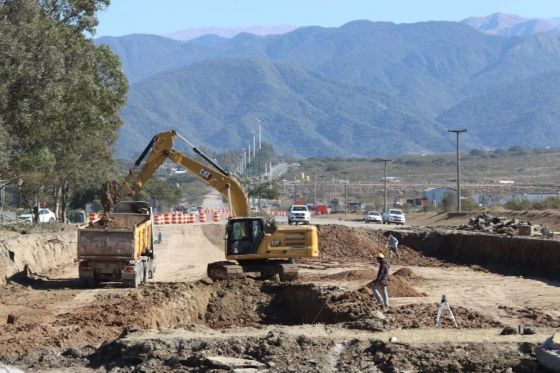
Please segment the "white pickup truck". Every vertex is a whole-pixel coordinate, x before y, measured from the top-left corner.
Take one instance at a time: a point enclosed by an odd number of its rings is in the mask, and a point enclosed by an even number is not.
[[[302,223],[306,225],[310,224],[310,213],[306,205],[292,205],[288,212],[288,224],[298,223]]]
[[[404,225],[406,221],[406,219],[404,213],[399,209],[390,209],[386,211],[385,211],[383,215],[383,222],[386,224],[392,224],[390,223]]]

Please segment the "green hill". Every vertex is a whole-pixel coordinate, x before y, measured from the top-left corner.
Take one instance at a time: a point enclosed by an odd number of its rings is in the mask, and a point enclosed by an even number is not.
[[[553,126],[556,113],[554,87],[545,87],[538,77],[560,69],[560,39],[552,34],[538,34],[527,37],[503,37],[484,34],[463,23],[453,22],[427,22],[412,24],[396,24],[384,22],[355,21],[338,28],[304,27],[282,35],[266,37],[244,34],[228,39],[207,36],[187,43],[149,35],[131,35],[119,38],[101,38],[97,42],[108,44],[122,58],[124,71],[132,82],[129,103],[123,114],[125,122],[118,152],[130,155],[137,143],[127,139],[149,138],[155,129],[179,127],[196,134],[200,143],[210,147],[241,149],[255,117],[266,118],[271,130],[267,133],[276,135],[272,142],[297,155],[377,155],[450,150],[446,127],[466,126],[472,128],[464,143],[467,148],[473,146],[494,147],[504,143],[535,147],[549,145],[545,136],[514,136],[529,127]],[[500,123],[511,116],[520,119],[508,121],[508,131],[496,132],[494,119]],[[509,99],[514,103],[503,116]],[[534,106],[541,108],[531,115]]]
[[[123,114],[126,124],[121,133],[118,146],[119,156],[131,156],[139,152],[155,133],[174,128],[200,145],[212,148],[241,150],[257,127],[256,118],[263,119],[264,141],[271,142],[279,153],[299,156],[320,155],[353,156],[411,153],[451,149],[452,139],[446,138],[444,129],[432,122],[421,120],[403,110],[402,105],[392,97],[369,90],[346,86],[300,68],[282,64],[241,60],[214,60],[163,73],[131,86],[128,105]],[[433,139],[438,139],[438,144],[434,146]]]
[[[469,129],[469,135],[479,139],[484,146],[495,148],[507,148],[517,144],[527,147],[557,146],[560,141],[560,69],[526,79],[520,80],[505,87],[465,101],[442,114],[437,118],[443,125],[450,126],[465,127]]]

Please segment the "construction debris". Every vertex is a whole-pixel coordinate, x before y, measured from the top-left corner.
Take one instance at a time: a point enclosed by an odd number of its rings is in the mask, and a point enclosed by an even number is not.
[[[529,221],[525,221],[515,218],[512,219],[500,216],[493,216],[485,212],[480,215],[469,219],[469,223],[458,227],[459,230],[474,231],[495,234],[513,236],[517,234],[528,235],[541,235],[547,238],[553,238],[553,233],[547,226],[541,225],[536,225]],[[525,233],[529,230],[529,234]],[[527,227],[532,227],[528,229]]]

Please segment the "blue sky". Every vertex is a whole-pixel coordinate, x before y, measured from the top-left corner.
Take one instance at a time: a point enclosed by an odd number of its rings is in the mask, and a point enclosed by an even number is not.
[[[112,0],[111,7],[99,14],[100,22],[95,36],[118,36],[133,33],[165,34],[192,27],[273,25],[291,25],[306,26],[310,25],[329,26],[339,26],[354,19],[367,19],[375,21],[412,22],[431,20],[459,20],[471,16],[481,16],[499,12],[518,14],[523,16],[545,18],[560,17],[560,0],[554,0],[156,0]]]

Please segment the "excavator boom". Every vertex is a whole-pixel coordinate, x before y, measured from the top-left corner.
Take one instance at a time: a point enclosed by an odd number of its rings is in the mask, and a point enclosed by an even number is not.
[[[178,135],[175,130],[161,133],[154,137],[137,161],[134,165],[139,166],[143,159],[147,157],[141,170],[137,174],[131,169],[122,186],[122,194],[132,196],[136,195],[141,190],[143,186],[167,158],[183,167],[196,177],[216,190],[221,193],[230,205],[231,216],[235,217],[242,216],[248,216],[249,212],[249,205],[248,200],[243,188],[237,180],[226,171],[220,167],[196,147],[192,147],[194,151],[208,161],[212,165],[206,165],[183,154],[173,148],[174,138]]]

